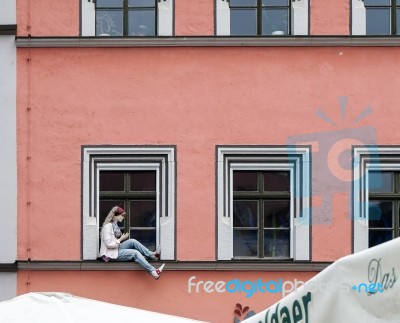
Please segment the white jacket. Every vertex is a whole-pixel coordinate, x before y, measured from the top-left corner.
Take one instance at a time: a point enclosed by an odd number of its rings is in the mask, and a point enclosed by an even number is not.
[[[116,259],[118,256],[118,249],[120,245],[120,243],[115,236],[112,225],[112,223],[108,223],[102,228],[101,237],[101,245],[99,255],[99,257],[106,256],[112,259]]]

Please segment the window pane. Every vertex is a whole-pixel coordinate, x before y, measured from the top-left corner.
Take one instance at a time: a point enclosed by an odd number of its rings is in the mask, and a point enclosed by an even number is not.
[[[100,191],[124,191],[124,172],[108,171],[101,171],[99,177],[100,175]]]
[[[286,228],[290,227],[290,200],[282,201],[276,201],[269,200],[264,202],[264,228],[277,228],[286,227]]]
[[[123,35],[123,10],[96,10],[96,36],[119,36]]]
[[[233,230],[233,256],[236,257],[246,256],[251,257],[257,257],[258,253],[257,248],[258,234],[256,230]]]
[[[290,230],[264,230],[264,257],[290,257]]]
[[[373,172],[369,172],[368,176],[369,184],[368,186],[369,192],[393,192],[393,182],[394,174],[391,172],[383,172],[375,171]]]
[[[232,9],[231,12],[230,19],[231,27],[230,25],[231,31],[231,35],[257,35],[257,18],[255,9]]]
[[[375,9],[367,8],[366,13],[366,35],[390,35],[390,9],[374,8]]]
[[[380,6],[386,5],[390,5],[390,1],[392,0],[364,0],[364,5],[367,6],[377,5]]]
[[[230,0],[230,6],[257,6],[257,0]]]
[[[138,240],[140,243],[147,247],[150,251],[154,251],[156,248],[156,230],[130,230],[130,238]]]
[[[233,174],[233,191],[257,191],[258,189],[258,177],[257,172],[241,171],[234,171]]]
[[[155,192],[156,190],[156,172],[154,171],[134,171],[129,173],[130,175],[130,191],[148,191]]]
[[[396,20],[397,18],[396,27],[396,31],[397,35],[400,35],[400,9],[396,9]]]
[[[288,35],[288,9],[263,9],[262,12],[262,35],[283,34]]]
[[[258,201],[233,201],[233,227],[258,227]]]
[[[128,5],[128,6],[133,7],[155,7],[155,0],[129,0]]]
[[[96,6],[99,7],[104,7],[113,8],[117,7],[122,8],[123,6],[123,0],[96,0]]]
[[[369,228],[393,228],[393,202],[387,201],[369,201]]]
[[[264,179],[264,192],[278,191],[282,191],[289,192],[290,190],[290,172],[265,172],[263,173]]]
[[[154,200],[145,201],[141,200],[142,201],[130,201],[130,227],[156,227],[156,201]]]
[[[273,6],[288,6],[288,0],[262,0],[262,4],[264,5]]]
[[[99,205],[99,225],[102,226],[105,219],[111,210],[114,206],[119,206],[125,209],[125,206],[124,201],[120,200],[100,200]],[[125,219],[118,225],[122,228],[124,227]]]
[[[372,247],[391,240],[393,239],[393,232],[390,230],[369,230],[369,247]]]
[[[153,36],[156,34],[155,25],[155,9],[147,9],[145,10],[134,10],[129,11],[129,35],[140,36]]]

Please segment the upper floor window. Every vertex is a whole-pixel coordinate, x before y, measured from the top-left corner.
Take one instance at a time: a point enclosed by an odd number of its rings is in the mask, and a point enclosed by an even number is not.
[[[308,1],[304,0],[216,0],[217,20],[216,35],[249,36],[256,35],[260,36],[271,35],[308,35]]]
[[[137,239],[150,250],[155,250],[157,246],[157,230],[159,227],[157,212],[159,202],[157,196],[157,190],[156,186],[157,180],[157,170],[116,171],[106,171],[99,171],[99,234],[101,231],[101,227],[110,210],[116,205],[120,206],[125,210],[127,215],[121,223],[119,223],[122,232],[130,234],[130,237]]]
[[[393,239],[399,237],[399,231],[400,227],[399,223],[400,199],[400,172],[380,170],[368,172],[368,188],[369,192],[368,201],[368,236],[368,246],[372,247],[379,244]]]
[[[82,0],[82,28],[81,32],[82,36],[130,36],[134,37],[143,36],[171,36],[173,33],[173,0]]]
[[[282,258],[290,258],[291,204],[292,204],[290,178],[290,171],[233,171],[233,257]]]
[[[400,147],[394,146],[379,147],[379,146],[354,147],[353,176],[353,186],[354,198],[353,202],[354,232],[353,251],[357,252],[390,240],[400,236]]]
[[[122,231],[130,233],[131,238],[135,238],[152,250],[158,245],[162,245],[162,260],[175,260],[175,222],[176,184],[175,147],[163,146],[83,146],[82,157],[82,242],[83,260],[96,260],[99,248],[99,232],[106,216],[111,208],[116,205],[123,207],[127,214],[121,225]]]
[[[352,35],[396,35],[400,34],[400,0],[353,0],[352,5]]]
[[[218,212],[217,216],[218,230],[218,239],[217,256],[218,260],[245,259],[282,259],[311,260],[310,246],[310,148],[304,146],[300,147],[262,147],[220,146],[217,151],[217,158]]]

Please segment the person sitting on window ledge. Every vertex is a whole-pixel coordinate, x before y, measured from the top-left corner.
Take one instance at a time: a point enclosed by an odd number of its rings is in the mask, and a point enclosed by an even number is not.
[[[121,207],[115,206],[111,210],[105,219],[101,232],[101,244],[99,256],[103,261],[108,262],[109,260],[120,261],[131,261],[133,260],[146,269],[155,279],[159,278],[165,265],[163,263],[157,270],[149,264],[145,257],[146,257],[152,260],[157,260],[160,258],[161,248],[158,246],[155,252],[152,252],[138,241],[134,239],[129,239],[129,234],[127,233],[122,234],[117,222],[122,222],[126,213]]]

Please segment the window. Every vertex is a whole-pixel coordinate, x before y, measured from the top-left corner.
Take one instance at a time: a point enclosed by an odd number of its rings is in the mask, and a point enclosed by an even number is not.
[[[353,210],[354,221],[353,225],[354,237],[353,248],[355,253],[356,252],[366,249],[400,236],[400,225],[399,221],[400,211],[400,147],[381,147],[372,146],[368,147],[354,147],[354,156],[353,189],[354,193]]]
[[[274,258],[279,257],[290,258],[290,252],[290,172],[288,171],[233,171],[233,208],[232,212],[233,218],[233,257],[252,257],[265,258],[270,257]]]
[[[99,222],[100,230],[105,218],[113,206],[117,205],[123,207],[127,214],[124,220],[120,225],[122,232],[129,232],[131,237],[134,237],[151,250],[155,250],[157,243],[157,211],[156,170],[151,171],[100,171],[99,176]]]
[[[218,198],[218,229],[218,260],[245,259],[281,259],[310,260],[310,209],[309,205],[310,193],[310,148],[302,146],[296,147],[240,147],[228,146],[217,148],[217,154],[218,168],[217,172]]]
[[[173,33],[172,22],[173,24],[173,0],[82,0],[82,28],[81,32],[82,36],[130,36],[134,37],[143,36],[171,36]]]
[[[400,21],[398,15],[400,18],[400,0],[353,0],[352,5],[353,19],[352,28],[352,35],[396,35],[400,34]]]
[[[96,259],[99,247],[99,233],[105,217],[114,205],[121,205],[128,214],[121,224],[121,229],[140,241],[152,250],[158,245],[162,245],[163,250],[162,255],[163,260],[175,260],[175,148],[162,146],[147,146],[143,147],[137,146],[108,146],[104,147],[90,146],[83,148],[82,212],[83,218],[83,260]]]
[[[304,0],[216,0],[217,22],[216,31],[217,35],[247,36],[278,35],[308,35],[308,1]]]

